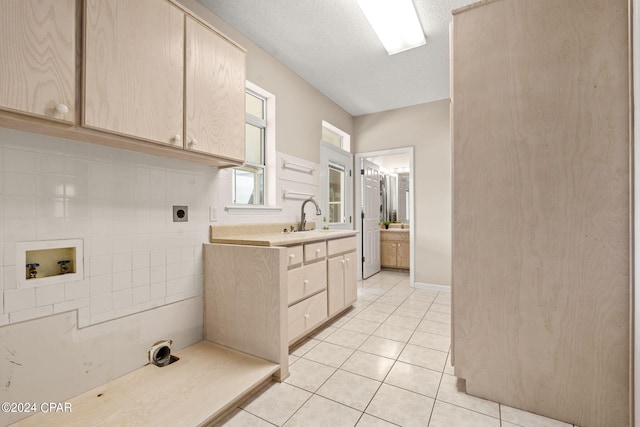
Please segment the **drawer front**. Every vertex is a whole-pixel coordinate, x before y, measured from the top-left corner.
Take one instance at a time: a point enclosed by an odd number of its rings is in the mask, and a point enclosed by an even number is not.
[[[327,293],[325,291],[300,302],[288,308],[288,338],[290,343],[323,322],[327,317]]]
[[[326,245],[325,240],[321,242],[305,244],[304,247],[304,262],[310,262],[315,260],[324,259],[326,256]]]
[[[310,295],[326,288],[327,284],[327,278],[326,261],[324,261],[303,266],[299,268],[295,268],[288,271],[288,304],[298,301]]]
[[[303,248],[301,244],[297,246],[287,247],[287,259],[288,267],[290,268],[297,265],[301,264],[303,260]]]
[[[357,241],[355,236],[346,238],[330,240],[327,243],[329,256],[337,254],[355,250],[357,247]]]

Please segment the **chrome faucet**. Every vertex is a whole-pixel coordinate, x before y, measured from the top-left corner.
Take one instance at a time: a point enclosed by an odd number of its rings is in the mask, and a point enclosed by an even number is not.
[[[301,214],[300,231],[305,231],[306,219],[306,215],[304,210],[307,203],[310,202],[314,204],[316,208],[316,215],[321,215],[321,211],[320,208],[317,203],[313,198],[309,198],[309,199],[304,200],[301,207]]]

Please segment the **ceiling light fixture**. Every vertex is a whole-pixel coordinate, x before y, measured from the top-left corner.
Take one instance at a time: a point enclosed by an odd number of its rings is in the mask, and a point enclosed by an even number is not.
[[[424,45],[426,42],[423,30],[421,26],[412,0],[357,0],[360,7],[384,46],[388,53],[390,55]]]

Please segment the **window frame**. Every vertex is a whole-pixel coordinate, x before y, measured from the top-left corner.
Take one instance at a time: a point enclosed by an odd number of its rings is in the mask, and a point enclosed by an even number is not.
[[[260,100],[262,104],[263,117],[259,117],[251,114],[245,111],[245,125],[253,126],[260,129],[260,162],[245,161],[243,165],[233,169],[232,188],[232,202],[234,205],[247,206],[264,206],[265,202],[266,184],[265,180],[266,172],[266,161],[265,157],[266,149],[268,107],[267,98],[249,87],[245,88],[245,96],[252,96]],[[253,192],[254,203],[242,203],[237,201],[237,188],[238,172],[250,173],[254,173]]]
[[[266,101],[265,110],[266,129],[264,133],[263,157],[264,163],[263,186],[263,204],[234,204],[233,201],[235,192],[234,183],[235,167],[228,170],[230,174],[228,185],[229,191],[227,201],[228,204],[223,209],[229,214],[255,214],[262,215],[275,214],[282,211],[282,207],[277,206],[276,191],[276,97],[266,90],[247,80],[246,83],[245,92],[250,92],[253,96],[257,95]],[[228,176],[225,172],[224,176]],[[241,168],[245,165],[238,167]]]

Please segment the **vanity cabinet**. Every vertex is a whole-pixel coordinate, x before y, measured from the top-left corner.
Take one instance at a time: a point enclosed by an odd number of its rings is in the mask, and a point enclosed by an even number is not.
[[[271,224],[258,227],[246,226],[247,234],[238,234],[238,225],[212,227],[211,244],[205,244],[203,250],[204,278],[204,339],[280,364],[280,371],[276,376],[281,379],[288,377],[288,358],[290,346],[303,339],[319,327],[349,307],[357,300],[356,263],[357,242],[354,231],[310,231],[302,233],[283,233],[277,230],[288,228],[289,224],[275,224],[272,231],[253,234],[251,230],[267,228]]]
[[[73,123],[75,116],[75,95],[76,75],[75,70],[76,48],[76,0],[47,0],[36,2],[20,0],[3,0],[0,5],[0,109],[26,114],[51,120]]]
[[[186,23],[185,104],[186,116],[185,149],[229,158],[243,162],[245,158],[245,52],[221,36],[191,17],[187,17]]]
[[[380,235],[381,240],[380,244],[381,258],[381,267],[408,269],[410,268],[410,247],[409,234],[408,230],[381,230]]]
[[[356,247],[356,238],[349,238],[332,240],[327,242],[328,252],[327,270],[328,272],[328,314],[330,317],[342,311],[357,300],[356,261],[357,257],[355,249]]]
[[[166,0],[87,0],[85,6],[85,24],[83,61],[84,67],[83,126],[137,138],[152,142],[171,145],[182,148],[183,139],[184,12]]]
[[[327,317],[327,278],[326,241],[321,241],[287,248],[288,254],[295,256],[289,257],[290,263],[287,278],[288,291],[287,296],[288,306],[288,342],[292,343],[323,322]],[[304,253],[304,264],[292,264],[296,258],[295,254]]]

